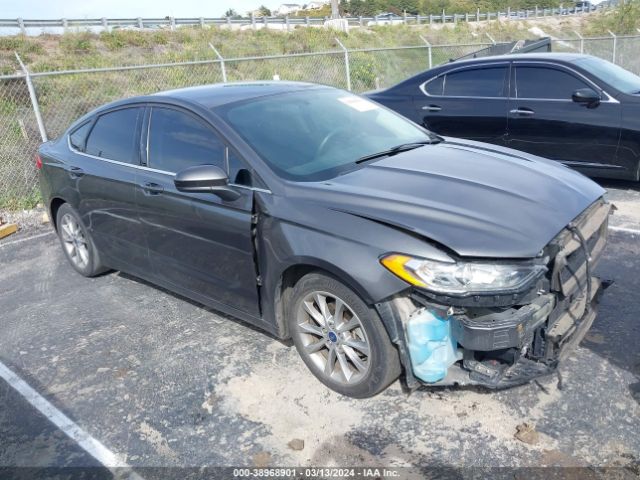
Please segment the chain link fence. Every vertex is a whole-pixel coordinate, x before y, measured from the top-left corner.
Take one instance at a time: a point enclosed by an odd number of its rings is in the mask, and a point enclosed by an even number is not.
[[[344,47],[330,51],[231,58],[225,50],[217,59],[147,65],[60,71],[44,71],[0,76],[0,208],[24,208],[34,205],[39,198],[34,157],[43,137],[56,138],[77,118],[98,106],[117,99],[169,89],[222,82],[278,79],[314,82],[352,90],[358,93],[390,86],[417,73],[487,47],[490,43],[443,45],[429,45],[425,39],[424,44],[399,47],[360,49]],[[636,73],[640,73],[640,58],[637,54],[640,36],[556,39],[552,40],[553,51],[591,54],[616,63]],[[0,65],[6,71],[21,71],[16,58],[0,57]],[[28,79],[32,82],[34,97],[29,96]],[[42,117],[42,130],[38,126],[37,113]]]
[[[182,65],[173,65],[106,70],[61,73],[33,74],[32,80],[37,96],[39,106],[48,139],[57,138],[76,119],[91,110],[103,104],[122,98],[148,94],[164,90],[213,83],[223,82],[219,61],[209,61],[208,62]]]
[[[640,43],[640,38],[636,36],[618,36],[616,40],[615,56],[614,63],[622,66],[628,70],[636,74],[640,74],[640,56],[638,50]]]
[[[25,79],[21,76],[13,76],[0,79],[0,207],[11,208],[15,209],[31,205],[38,199],[37,182],[37,173],[33,161],[37,148],[41,141]]]
[[[228,81],[271,80],[275,78],[293,81],[304,81],[336,86],[342,88],[348,88],[346,65],[343,52],[330,52],[326,53],[314,53],[279,56],[255,57],[233,59],[224,61]]]

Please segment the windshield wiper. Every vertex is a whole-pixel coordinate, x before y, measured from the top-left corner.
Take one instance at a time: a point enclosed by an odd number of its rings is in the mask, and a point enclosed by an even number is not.
[[[434,140],[411,142],[398,145],[386,150],[361,157],[355,162],[359,164],[364,162],[370,160],[387,156],[392,156],[402,152],[411,150],[427,145],[435,144],[441,141],[438,139],[432,139]]]

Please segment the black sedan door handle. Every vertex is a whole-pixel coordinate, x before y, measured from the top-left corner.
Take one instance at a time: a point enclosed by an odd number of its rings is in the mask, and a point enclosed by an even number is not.
[[[149,182],[148,183],[144,183],[141,187],[145,193],[146,194],[152,195],[156,195],[160,194],[164,191],[164,187],[161,185],[155,183]]]
[[[520,107],[522,108],[518,108],[510,110],[511,115],[528,116],[532,116],[536,113],[534,111],[528,108],[524,108]]]
[[[84,172],[81,168],[77,167],[70,167],[68,170],[69,177],[72,179],[76,179],[83,176]]]
[[[422,109],[430,112],[438,112],[442,110],[442,109],[440,106],[436,105],[429,105],[427,106],[423,106]]]

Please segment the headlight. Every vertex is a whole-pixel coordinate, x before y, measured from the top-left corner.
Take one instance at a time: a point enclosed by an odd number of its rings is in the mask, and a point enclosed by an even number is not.
[[[453,262],[449,263],[406,256],[398,254],[389,254],[381,259],[381,263],[388,269],[397,276],[411,284],[438,293],[456,295],[474,293],[488,293],[513,290],[517,290],[527,284],[546,270],[545,266],[528,263],[518,264],[489,263],[485,262]]]

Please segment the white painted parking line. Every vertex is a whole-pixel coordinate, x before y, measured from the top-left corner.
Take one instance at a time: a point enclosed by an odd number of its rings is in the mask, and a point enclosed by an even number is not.
[[[56,232],[52,230],[44,233],[24,238],[7,242],[4,242],[0,243],[0,248],[3,247],[15,244],[17,244],[31,240],[41,238],[55,233]]]
[[[624,227],[608,226],[609,230],[629,233],[636,234],[640,234],[640,229],[636,229]]]
[[[118,478],[127,478],[131,480],[143,480],[138,474],[132,471],[131,467],[100,442],[85,431],[54,406],[4,364],[0,361],[0,378],[2,378],[34,407],[58,428],[107,469],[117,469],[130,470],[129,474],[119,471]]]

